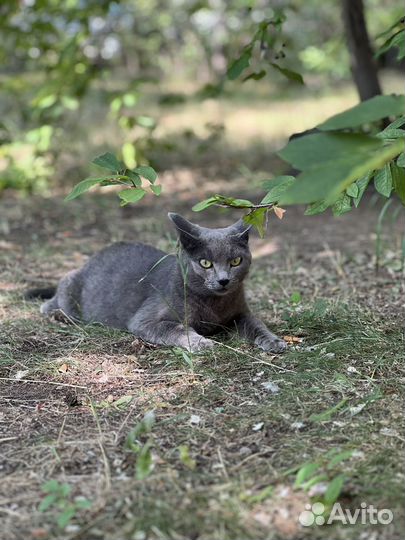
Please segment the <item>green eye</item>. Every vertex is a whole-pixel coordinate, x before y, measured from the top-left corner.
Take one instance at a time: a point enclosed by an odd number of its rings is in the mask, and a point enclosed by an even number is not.
[[[230,261],[230,265],[233,267],[239,266],[241,264],[242,260],[242,258],[241,257],[237,257],[235,258]]]
[[[210,261],[205,259],[200,259],[199,263],[204,269],[208,269],[212,267],[213,265],[214,264]]]

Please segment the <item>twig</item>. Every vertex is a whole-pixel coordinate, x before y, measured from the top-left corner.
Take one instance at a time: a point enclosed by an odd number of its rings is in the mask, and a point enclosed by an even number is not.
[[[274,203],[262,204],[253,204],[248,206],[246,205],[238,205],[222,203],[216,203],[212,206],[215,206],[225,208],[234,208],[239,209],[248,210],[251,212],[257,209],[263,208],[267,208],[268,210],[272,209],[275,205]]]
[[[225,478],[229,480],[229,476],[227,472],[225,464],[223,460],[222,454],[220,448],[221,447],[217,447],[217,452],[220,464],[224,474]]]
[[[135,399],[132,404],[128,413],[121,424],[119,428],[115,434],[114,443],[117,444],[118,442],[119,437],[122,431],[126,425],[130,417],[133,413],[134,410],[138,404]]]
[[[88,389],[88,388],[84,386],[71,384],[52,381],[47,381],[28,379],[16,379],[12,378],[0,377],[0,380],[15,382],[34,383],[43,384],[47,384],[66,387],[79,388],[86,390]]]
[[[97,429],[99,433],[99,437],[98,441],[102,456],[104,465],[105,479],[106,487],[106,491],[110,491],[111,487],[111,471],[108,459],[103,443],[103,435],[97,413],[92,400],[90,398],[90,405],[92,412],[94,418],[96,423]]]
[[[18,439],[18,437],[7,437],[0,439],[0,443],[6,442]]]
[[[61,440],[62,435],[65,427],[67,415],[64,415],[62,423],[58,436],[56,443],[56,445],[59,445]]]

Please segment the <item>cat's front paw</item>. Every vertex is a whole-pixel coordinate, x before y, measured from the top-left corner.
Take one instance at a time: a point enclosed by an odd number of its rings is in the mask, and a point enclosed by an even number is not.
[[[287,348],[287,343],[283,340],[275,337],[273,338],[260,338],[255,341],[256,345],[266,352],[283,353]]]
[[[185,337],[182,346],[190,352],[198,352],[206,349],[210,349],[214,347],[215,343],[211,340],[197,334],[193,334]]]

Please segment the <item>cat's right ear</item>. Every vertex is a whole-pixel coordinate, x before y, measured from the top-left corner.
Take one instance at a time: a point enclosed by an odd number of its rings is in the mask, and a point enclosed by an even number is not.
[[[168,215],[171,220],[174,224],[178,233],[179,239],[182,245],[186,250],[190,250],[196,247],[200,242],[200,230],[199,226],[192,223],[187,220],[178,214],[169,212]]]

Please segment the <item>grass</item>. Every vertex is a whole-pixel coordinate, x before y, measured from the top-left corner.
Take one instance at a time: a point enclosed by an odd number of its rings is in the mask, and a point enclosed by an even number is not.
[[[30,247],[27,234],[11,208],[4,213],[11,232],[1,257],[4,292],[1,304],[2,322],[0,339],[2,483],[0,495],[0,511],[8,540],[23,538],[82,538],[252,540],[280,538],[354,538],[372,534],[375,526],[367,525],[302,528],[297,517],[308,502],[321,499],[323,491],[340,474],[345,478],[338,499],[344,507],[354,510],[363,502],[394,511],[394,523],[376,529],[382,538],[400,538],[403,476],[398,457],[404,451],[402,396],[404,336],[398,317],[404,287],[399,275],[388,271],[376,277],[372,263],[359,265],[357,257],[372,252],[372,244],[365,242],[360,224],[355,247],[342,243],[352,228],[350,217],[341,222],[341,237],[328,237],[333,246],[320,247],[331,218],[321,217],[324,227],[317,221],[305,221],[305,232],[298,213],[289,210],[291,222],[272,225],[272,255],[263,255],[263,241],[252,238],[252,248],[256,255],[248,292],[253,309],[281,335],[299,336],[303,341],[281,356],[266,355],[235,339],[221,341],[211,353],[184,357],[180,350],[148,347],[128,334],[98,325],[71,325],[39,317],[37,303],[22,302],[20,293],[29,283],[46,282],[78,264],[109,235],[130,238],[135,232],[166,249],[172,241],[163,235],[164,221],[157,220],[152,228],[141,216],[129,214],[104,201],[100,214],[97,198],[87,200],[87,214],[72,206],[60,215],[57,202],[51,211],[55,219],[45,232],[37,221],[35,244]],[[51,479],[71,487],[62,503],[72,514],[66,526],[57,503],[41,512],[38,505],[45,496],[44,488]],[[308,463],[315,463],[324,477],[314,492],[296,486],[296,473]],[[155,422],[149,431],[139,434],[132,449],[126,442],[148,412],[153,410]],[[42,200],[22,210],[30,229],[44,210]],[[360,221],[367,231],[379,209],[365,206]],[[351,451],[350,457],[330,466],[331,454]],[[99,231],[96,242],[88,224],[97,216]],[[288,223],[292,224],[296,240],[292,246]],[[81,499],[91,502],[91,508],[81,508]]]
[[[5,540],[35,539],[194,540],[352,539],[365,538],[397,539],[403,529],[403,470],[399,459],[404,447],[403,385],[404,369],[403,302],[405,287],[400,264],[403,221],[387,213],[378,231],[380,271],[375,271],[375,232],[381,205],[371,199],[338,220],[327,215],[304,217],[301,208],[289,208],[282,222],[271,218],[266,239],[251,238],[254,261],[246,293],[253,311],[277,333],[303,339],[283,356],[268,355],[236,339],[222,340],[211,353],[191,356],[179,350],[147,346],[129,334],[96,325],[73,325],[42,318],[38,313],[39,303],[23,301],[22,292],[29,287],[54,283],[66,272],[83,264],[89,255],[113,240],[141,240],[172,251],[174,238],[165,218],[167,211],[178,211],[208,226],[226,225],[239,214],[210,210],[198,216],[189,214],[191,205],[214,191],[256,198],[257,179],[276,172],[280,164],[271,152],[293,131],[307,128],[355,100],[350,88],[321,92],[316,100],[292,98],[269,106],[267,88],[250,103],[251,93],[246,85],[238,98],[200,103],[190,97],[182,106],[159,108],[152,99],[145,111],[162,117],[153,157],[159,162],[166,196],[152,202],[147,198],[135,207],[119,208],[115,195],[90,195],[67,205],[58,189],[43,198],[18,199],[6,193],[0,214],[0,323],[0,516]],[[368,525],[303,528],[297,520],[306,503],[325,499],[325,489],[343,474],[345,480],[337,501],[352,511],[363,502],[394,511],[394,523],[382,527]],[[69,151],[77,151],[77,169],[66,175],[72,182],[88,174],[88,159],[102,146],[117,145],[118,134],[96,122],[78,122],[78,132],[84,128],[94,152],[81,142],[84,135],[69,130]],[[313,490],[302,489],[296,478],[310,463],[323,478]],[[56,496],[54,504],[40,506],[52,485]],[[155,422],[140,434],[145,415],[153,411]],[[221,117],[226,132],[206,126]],[[291,115],[299,108],[301,124],[292,124]],[[67,524],[63,523],[66,508],[72,514]],[[180,130],[192,124],[195,134]],[[345,459],[332,461],[344,452]],[[92,504],[84,509],[82,499]]]

